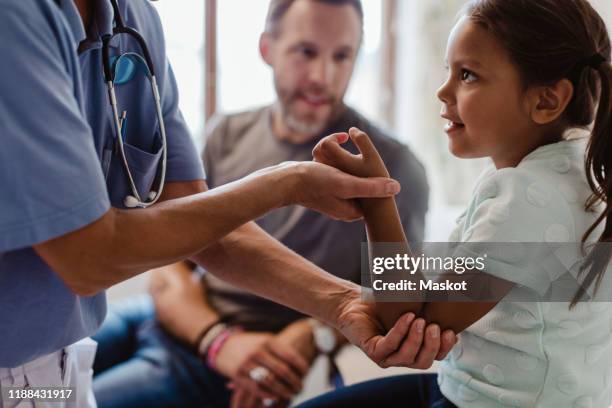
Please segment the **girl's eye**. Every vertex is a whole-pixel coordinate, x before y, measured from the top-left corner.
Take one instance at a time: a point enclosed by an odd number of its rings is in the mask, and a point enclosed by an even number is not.
[[[476,75],[472,72],[466,69],[462,69],[461,72],[461,80],[466,82],[469,83],[474,81],[477,79]]]

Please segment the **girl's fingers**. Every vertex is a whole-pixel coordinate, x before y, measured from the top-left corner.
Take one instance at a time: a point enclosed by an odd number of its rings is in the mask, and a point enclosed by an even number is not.
[[[313,155],[317,161],[330,165],[350,174],[354,174],[359,168],[361,161],[361,156],[355,156],[341,146],[340,146],[333,135],[327,137],[320,141],[313,151]]]
[[[328,138],[335,141],[339,144],[343,144],[347,142],[349,140],[349,136],[348,133],[343,132],[341,133],[335,133],[327,137]]]
[[[325,137],[320,140],[314,148],[312,153],[315,161],[325,162],[326,158],[326,152],[331,145],[338,145],[345,143],[349,140],[349,135],[346,133],[336,133]]]
[[[354,127],[349,130],[349,134],[352,141],[356,145],[366,161],[369,158],[374,156],[377,152],[369,137],[364,132],[357,128]]]

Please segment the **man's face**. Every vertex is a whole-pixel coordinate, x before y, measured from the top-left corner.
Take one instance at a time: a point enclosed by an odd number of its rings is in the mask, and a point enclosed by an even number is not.
[[[355,8],[350,5],[337,6],[311,0],[296,0],[278,24],[277,36],[268,35],[269,47],[263,56],[273,69],[275,86],[278,95],[282,116],[286,125],[294,132],[307,135],[314,135],[324,130],[342,106],[342,101],[350,80],[361,40],[361,20]]]

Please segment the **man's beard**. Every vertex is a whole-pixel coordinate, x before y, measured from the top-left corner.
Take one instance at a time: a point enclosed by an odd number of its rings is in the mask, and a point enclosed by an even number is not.
[[[329,96],[329,105],[331,108],[328,114],[320,120],[312,119],[313,120],[302,119],[295,116],[291,110],[291,104],[298,100],[300,93],[296,92],[289,95],[287,92],[279,91],[278,106],[282,119],[286,125],[291,131],[302,135],[315,136],[320,134],[331,125],[331,123],[339,110],[339,105],[340,105],[335,97]]]
[[[297,118],[291,113],[289,108],[287,107],[281,102],[280,105],[281,115],[283,120],[289,129],[294,132],[299,134],[315,136],[324,131],[328,123],[328,120],[314,121],[307,121],[301,120]]]

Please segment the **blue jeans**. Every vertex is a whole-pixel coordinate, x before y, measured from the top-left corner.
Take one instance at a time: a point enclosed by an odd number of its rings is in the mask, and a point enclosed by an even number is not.
[[[298,406],[297,408],[312,408],[345,407],[357,408],[361,407],[402,408],[408,407],[415,408],[457,408],[454,404],[446,399],[440,392],[435,374],[412,374],[385,378],[373,380],[338,389],[308,401]]]
[[[227,379],[207,367],[192,350],[170,336],[156,324],[154,316],[154,307],[150,297],[144,296],[129,300],[111,309],[104,323],[94,338],[98,343],[98,350],[94,365],[94,377],[93,388],[99,408],[182,407],[228,407],[231,394],[226,387]]]

